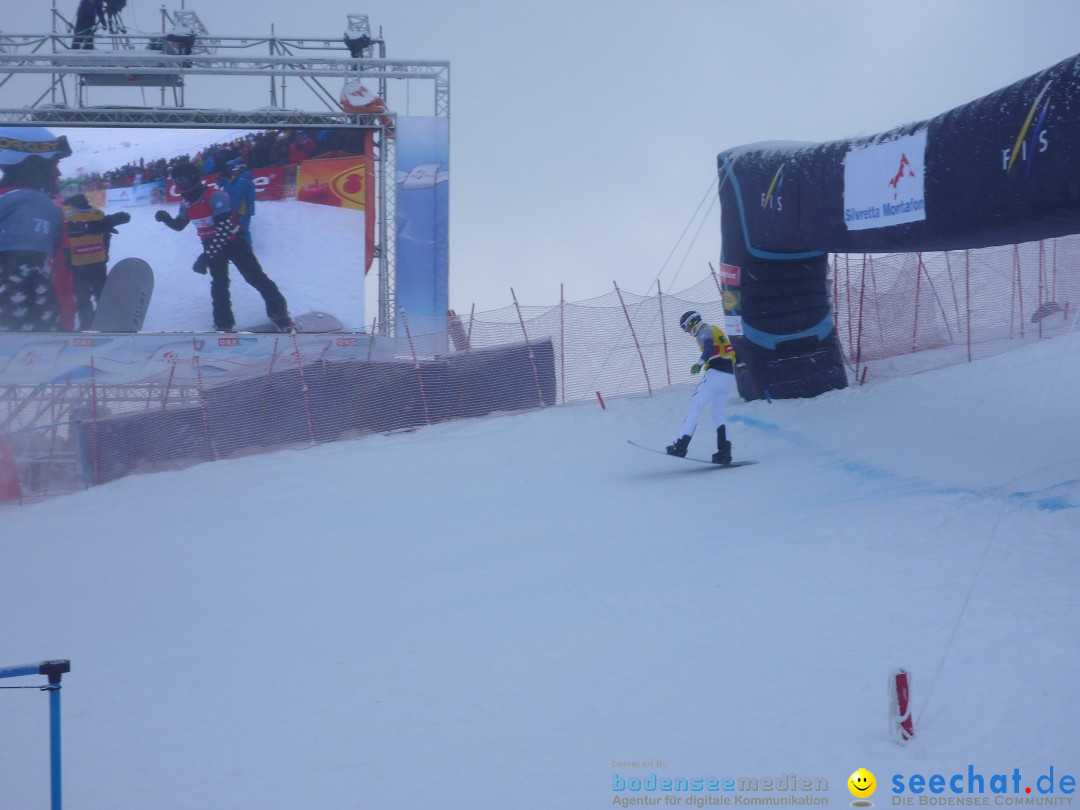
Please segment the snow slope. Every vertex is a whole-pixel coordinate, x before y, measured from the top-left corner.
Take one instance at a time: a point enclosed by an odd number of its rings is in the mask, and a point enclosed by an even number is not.
[[[1029,346],[1000,358],[799,401],[733,403],[728,415],[736,454],[762,463],[727,471],[642,452],[624,443],[627,437],[660,446],[681,421],[688,388],[634,398],[469,421],[125,479],[78,495],[0,511],[0,666],[70,657],[63,690],[66,803],[71,808],[604,808],[620,797],[665,795],[612,790],[618,779],[780,777],[827,779],[827,804],[846,807],[848,774],[862,766],[878,775],[877,806],[889,805],[894,774],[1019,774],[1038,799],[1037,776],[1080,774],[1075,674],[1080,664],[1080,420],[1080,363],[1075,335]],[[0,808],[48,806],[46,698],[35,690],[0,691]],[[888,734],[886,678],[898,664],[913,671],[916,740],[905,747]],[[691,453],[710,451],[711,424],[703,423]],[[685,805],[725,793],[667,793]]]

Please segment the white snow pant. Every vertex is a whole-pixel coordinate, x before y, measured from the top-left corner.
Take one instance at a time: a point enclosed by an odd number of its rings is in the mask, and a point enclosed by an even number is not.
[[[724,426],[726,406],[734,380],[733,374],[713,369],[706,369],[691,399],[688,413],[679,435],[692,436],[704,408],[711,402],[711,415],[716,427]]]

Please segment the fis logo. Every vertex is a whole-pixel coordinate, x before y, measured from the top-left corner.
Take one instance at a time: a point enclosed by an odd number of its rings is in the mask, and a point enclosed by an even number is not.
[[[770,212],[773,216],[782,211],[782,198],[781,193],[783,182],[783,175],[784,165],[781,164],[774,176],[769,186],[768,190],[761,195],[761,208]]]
[[[1011,149],[1002,149],[1003,169],[1006,174],[1012,174],[1014,169],[1018,172],[1022,164],[1024,178],[1028,178],[1036,154],[1046,152],[1049,147],[1049,143],[1044,125],[1050,105],[1049,91],[1053,80],[1046,83],[1032,104],[1024,122]]]

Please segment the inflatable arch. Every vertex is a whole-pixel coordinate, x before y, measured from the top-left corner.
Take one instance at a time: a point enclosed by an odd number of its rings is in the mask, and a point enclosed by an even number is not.
[[[844,362],[833,319],[827,276],[830,253],[882,253],[956,250],[1027,242],[1080,232],[1080,54],[1010,86],[931,119],[869,137],[818,144],[767,142],[727,149],[718,155],[723,249],[721,272],[726,323],[739,357],[747,363],[747,372],[738,376],[739,393],[744,399],[809,397],[847,386]]]

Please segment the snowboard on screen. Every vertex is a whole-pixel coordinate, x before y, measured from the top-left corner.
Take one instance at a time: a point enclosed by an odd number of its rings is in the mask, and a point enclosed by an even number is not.
[[[324,333],[341,331],[344,327],[341,321],[332,315],[322,312],[309,312],[293,317],[293,321],[296,331],[300,333]],[[266,333],[280,332],[279,327],[268,321],[238,330],[244,332]]]
[[[744,460],[734,461],[728,464],[719,464],[714,462],[709,459],[701,459],[688,456],[684,457],[676,456],[667,453],[665,449],[658,449],[639,444],[631,440],[627,440],[629,444],[637,448],[660,454],[675,459],[703,464],[722,469],[753,465],[759,463],[757,460]]]
[[[109,332],[138,332],[142,328],[148,309],[154,286],[154,275],[151,267],[146,261],[136,258],[126,258],[119,261],[109,270],[101,297],[98,303],[91,326],[92,331]]]

